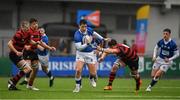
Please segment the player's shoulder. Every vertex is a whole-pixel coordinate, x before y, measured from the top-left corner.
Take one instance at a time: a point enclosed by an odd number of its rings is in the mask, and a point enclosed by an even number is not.
[[[170,44],[174,46],[176,46],[176,44],[175,40],[171,39]]]
[[[87,27],[87,31],[91,33],[93,33],[94,30],[90,27]]]
[[[15,34],[15,37],[19,37],[17,38],[22,37],[23,34],[21,30],[17,30]]]
[[[74,35],[74,37],[80,36],[80,32],[81,31],[77,30]]]

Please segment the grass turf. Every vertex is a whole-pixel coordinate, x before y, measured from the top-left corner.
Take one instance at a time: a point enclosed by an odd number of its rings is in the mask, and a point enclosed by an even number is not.
[[[106,84],[107,86],[108,78],[99,78],[98,80],[97,87],[95,88],[91,87],[90,83],[88,79],[89,78],[83,78],[82,83],[83,87],[79,93],[73,93],[72,90],[73,90],[75,85],[74,78],[55,78],[55,83],[53,87],[49,87],[48,88],[49,84],[48,78],[37,78],[34,85],[40,89],[40,91],[34,91],[26,89],[25,85],[23,86],[22,86],[18,84],[17,87],[22,90],[18,91],[8,91],[7,88],[7,81],[9,78],[0,77],[0,100],[5,99],[107,99],[111,100],[115,99],[132,100],[136,99],[141,100],[156,100],[165,99],[167,100],[178,99],[180,100],[180,80],[176,79],[163,79],[159,81],[155,87],[154,86],[152,92],[145,92],[145,89],[148,84],[151,80],[149,79],[143,79],[143,83],[141,89],[138,93],[138,95],[135,94],[135,82],[132,78],[128,79],[116,78],[113,84],[113,90],[111,91],[104,91],[103,89]]]

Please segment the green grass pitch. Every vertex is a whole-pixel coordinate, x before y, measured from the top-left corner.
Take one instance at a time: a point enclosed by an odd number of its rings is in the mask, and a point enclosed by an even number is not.
[[[72,90],[73,90],[75,85],[74,78],[60,78],[62,77],[55,78],[55,83],[53,87],[48,87],[49,83],[48,78],[37,78],[35,82],[36,87],[37,87],[41,90],[39,91],[35,91],[29,90],[24,86],[17,85],[18,88],[22,90],[18,91],[8,91],[7,88],[7,80],[10,78],[5,78],[1,77],[0,80],[0,100],[5,99],[49,99],[47,100],[54,99],[82,99],[86,100],[86,99],[111,100],[117,99],[126,100],[169,100],[176,99],[180,100],[180,80],[176,79],[161,79],[153,89],[152,92],[145,92],[145,89],[148,84],[151,80],[149,79],[143,79],[143,83],[141,89],[138,94],[137,96],[134,91],[135,87],[135,81],[131,78],[125,79],[120,78],[116,78],[113,84],[113,90],[111,91],[104,91],[103,88],[107,83],[108,82],[108,78],[99,78],[98,80],[97,87],[95,88],[91,87],[88,78],[83,78],[82,82],[83,86],[83,87],[80,92],[81,93],[73,93]]]

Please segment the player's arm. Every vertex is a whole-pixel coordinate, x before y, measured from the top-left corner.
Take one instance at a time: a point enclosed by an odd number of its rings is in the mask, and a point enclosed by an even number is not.
[[[177,58],[178,56],[179,58],[179,50],[175,50],[177,51],[174,51],[174,55],[170,58],[169,57],[169,61],[171,61]]]
[[[179,51],[176,44],[173,46],[174,55],[170,58],[169,57],[169,61],[171,61],[177,58],[178,56],[179,58]]]
[[[14,48],[13,43],[13,41],[11,39],[8,43],[8,46],[12,52],[13,51],[15,53],[17,54],[15,55],[21,56],[22,54],[23,53],[18,51]]]
[[[108,53],[103,52],[101,56],[99,57],[98,62],[102,62],[104,59],[108,54]]]
[[[39,43],[41,46],[52,51],[56,51],[56,48],[54,47],[52,47],[48,45],[44,42],[41,40]]]
[[[75,46],[77,50],[81,50],[85,49],[88,45],[89,44],[82,44],[81,42],[77,42],[76,41]]]
[[[119,49],[115,48],[116,49],[108,48],[102,48],[98,46],[97,49],[98,50],[99,50],[106,53],[111,54],[116,54],[120,52]]]
[[[95,31],[93,31],[93,36],[94,36],[99,39],[102,40],[109,41],[111,39],[109,38],[104,38],[99,34]]]
[[[154,48],[152,61],[155,61],[156,59],[157,53],[159,48],[157,44],[156,45]]]
[[[81,40],[82,40],[79,34],[80,33],[75,33],[74,38],[75,46],[77,50],[81,50],[85,49],[88,45],[88,44],[85,40],[86,43],[83,44]]]

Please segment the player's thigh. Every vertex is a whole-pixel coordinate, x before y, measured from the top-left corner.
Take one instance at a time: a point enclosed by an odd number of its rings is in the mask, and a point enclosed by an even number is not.
[[[47,67],[48,65],[49,59],[49,55],[45,55],[45,56],[38,55],[39,61],[42,66],[43,67]]]
[[[77,60],[76,62],[75,69],[76,67],[76,71],[80,71],[81,72],[84,65],[84,62],[79,60]]]
[[[88,68],[90,73],[96,73],[97,67],[96,69],[96,64],[87,64]]]
[[[160,69],[156,72],[155,77],[161,77],[165,72],[162,70]]]
[[[154,77],[159,69],[160,69],[161,63],[160,65],[160,61],[156,60],[158,61],[155,61],[152,67],[151,76],[152,77]]]

